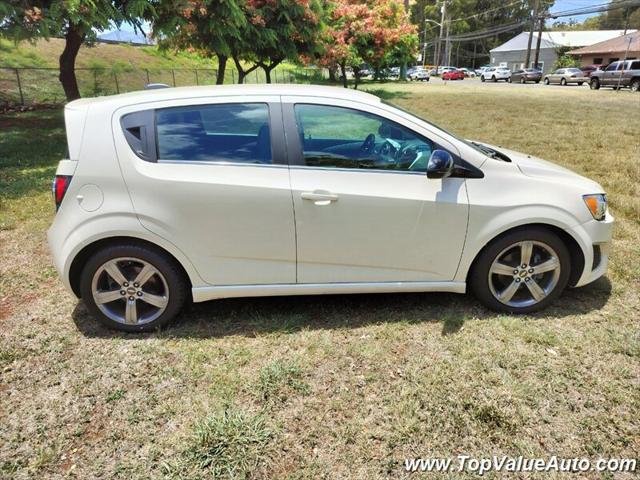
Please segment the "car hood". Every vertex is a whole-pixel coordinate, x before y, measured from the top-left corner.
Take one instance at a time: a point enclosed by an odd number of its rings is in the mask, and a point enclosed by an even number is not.
[[[539,178],[545,178],[560,183],[571,183],[584,189],[586,193],[604,193],[603,189],[597,182],[576,173],[571,170],[546,160],[523,153],[488,144],[482,144],[508,157],[519,169],[524,175]]]

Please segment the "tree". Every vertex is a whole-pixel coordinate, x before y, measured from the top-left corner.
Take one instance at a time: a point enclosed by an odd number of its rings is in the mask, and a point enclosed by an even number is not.
[[[355,80],[354,89],[358,86],[360,79],[360,68],[364,62],[378,70],[392,63],[401,63],[414,56],[417,48],[416,29],[409,22],[402,3],[396,0],[340,0],[331,5],[328,17],[328,29],[324,40],[325,46],[324,53],[321,57],[319,63],[328,68],[339,68],[342,75],[343,86],[347,88],[347,66],[353,70]]]
[[[0,35],[17,41],[24,40],[33,41],[40,38],[65,37],[65,47],[59,58],[59,78],[68,101],[80,98],[80,94],[75,71],[75,62],[79,51],[83,43],[95,40],[96,32],[127,22],[133,25],[137,32],[142,32],[140,18],[152,14],[150,2],[143,0],[94,0],[90,1],[48,0],[5,0],[0,5]]]
[[[247,36],[250,42],[244,56],[258,66],[264,70],[267,83],[271,83],[271,71],[285,59],[296,60],[301,57],[315,56],[319,47],[318,38],[323,27],[322,21],[322,7],[318,0],[247,0],[246,9],[250,32]]]
[[[227,61],[232,54],[232,45],[239,40],[245,28],[246,20],[245,13],[238,2],[222,0],[156,0],[153,4],[155,12],[153,20],[153,34],[159,40],[161,47],[195,51],[205,58],[217,57],[218,61],[216,84],[224,84],[225,73]]]

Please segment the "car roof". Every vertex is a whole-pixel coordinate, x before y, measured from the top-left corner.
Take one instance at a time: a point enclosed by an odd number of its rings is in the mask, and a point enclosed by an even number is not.
[[[352,100],[364,103],[380,103],[380,98],[367,92],[339,87],[295,84],[279,84],[239,85],[193,86],[187,87],[172,87],[148,90],[141,90],[115,95],[79,99],[69,103],[67,107],[79,107],[94,103],[112,102],[117,107],[155,101],[186,99],[197,97],[237,96],[256,95],[295,95],[321,97],[336,99]]]

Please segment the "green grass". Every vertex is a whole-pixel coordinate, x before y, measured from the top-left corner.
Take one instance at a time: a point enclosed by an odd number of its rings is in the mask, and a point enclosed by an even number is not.
[[[640,309],[640,169],[640,127],[630,120],[640,104],[638,95],[574,88],[495,86],[465,80],[465,84],[367,85],[381,95],[461,135],[541,156],[592,178],[605,186],[616,222],[609,275],[592,285],[567,291],[549,310],[529,316],[498,315],[481,307],[470,295],[404,294],[232,299],[192,305],[172,328],[155,334],[131,335],[107,331],[90,318],[82,304],[65,292],[53,271],[44,233],[54,214],[48,184],[65,145],[61,112],[52,110],[0,116],[0,327],[0,475],[4,478],[47,478],[74,475],[80,478],[402,478],[405,457],[470,455],[636,457],[640,449],[640,333],[637,316]]]

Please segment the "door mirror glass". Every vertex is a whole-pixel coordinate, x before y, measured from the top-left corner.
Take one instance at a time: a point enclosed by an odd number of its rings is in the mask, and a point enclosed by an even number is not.
[[[427,170],[427,177],[432,179],[439,178],[445,178],[451,175],[454,165],[453,158],[449,152],[442,150],[434,150],[429,159]]]

